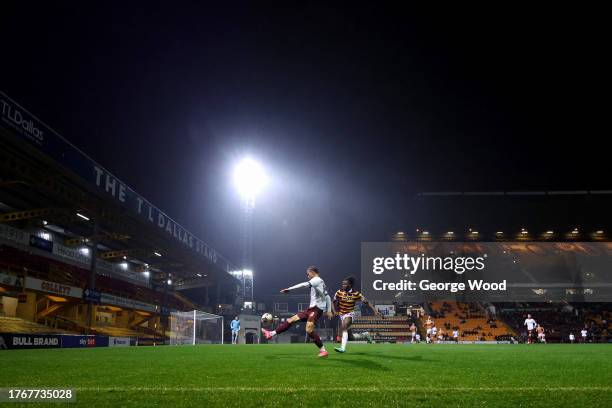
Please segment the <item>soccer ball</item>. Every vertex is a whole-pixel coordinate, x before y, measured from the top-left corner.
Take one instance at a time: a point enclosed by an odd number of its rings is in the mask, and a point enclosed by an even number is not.
[[[261,317],[262,324],[263,323],[271,323],[273,319],[273,318],[272,314],[268,313],[264,313]]]

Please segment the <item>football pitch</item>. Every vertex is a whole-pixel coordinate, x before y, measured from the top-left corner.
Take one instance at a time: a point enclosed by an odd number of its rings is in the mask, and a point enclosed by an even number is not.
[[[333,352],[333,344],[328,343],[329,358],[317,358],[317,348],[310,344],[264,345],[218,345],[0,351],[0,388],[71,388],[76,390],[77,402],[68,406],[106,407],[136,407],[169,406],[173,407],[296,406],[328,407],[333,406],[367,407],[410,406],[612,406],[612,345],[440,345],[350,344],[346,355]],[[5,403],[9,406],[67,406],[63,404]]]

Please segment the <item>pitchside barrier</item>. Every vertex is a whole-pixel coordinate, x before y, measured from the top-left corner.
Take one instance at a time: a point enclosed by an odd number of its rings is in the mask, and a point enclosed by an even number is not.
[[[0,334],[0,350],[13,349],[61,348],[77,348],[100,347],[123,347],[135,345],[135,340],[128,337],[113,337],[94,335],[53,335],[33,334],[11,333],[9,334]]]

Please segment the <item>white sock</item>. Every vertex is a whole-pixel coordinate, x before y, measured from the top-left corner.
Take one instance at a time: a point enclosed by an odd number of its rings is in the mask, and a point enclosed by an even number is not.
[[[342,337],[341,348],[344,349],[345,349],[347,344],[348,338],[348,331],[343,331],[342,333]]]
[[[272,331],[268,333],[272,336],[275,336],[277,334],[276,331]]]
[[[326,351],[325,347],[323,345],[320,349],[321,352]]]

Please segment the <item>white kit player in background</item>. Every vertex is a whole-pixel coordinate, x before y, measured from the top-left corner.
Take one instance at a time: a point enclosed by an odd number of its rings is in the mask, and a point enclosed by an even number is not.
[[[570,343],[574,343],[575,341],[575,335],[572,333],[569,334],[569,339]]]
[[[582,342],[586,344],[587,338],[588,333],[586,328],[584,328],[581,330]]]
[[[453,332],[453,340],[456,342],[454,343],[458,343],[458,340],[459,334],[457,329],[454,329]]]
[[[533,337],[533,332],[535,329],[537,324],[530,314],[528,314],[527,317],[524,322],[524,326],[526,326],[528,331],[527,336],[527,343],[531,345]]]

